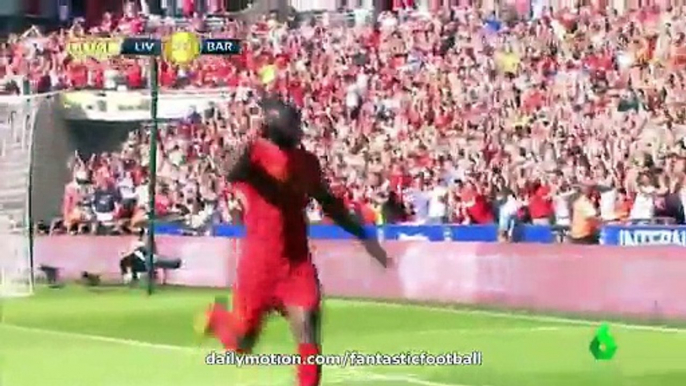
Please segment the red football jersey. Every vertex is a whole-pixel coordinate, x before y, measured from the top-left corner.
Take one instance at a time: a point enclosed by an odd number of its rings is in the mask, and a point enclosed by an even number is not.
[[[261,168],[279,182],[278,187],[270,186],[262,187],[258,181],[250,180],[236,184],[238,192],[242,199],[245,208],[244,219],[246,234],[243,245],[243,253],[242,260],[270,262],[270,269],[287,268],[310,259],[307,235],[306,207],[314,190],[319,185],[322,175],[317,156],[303,149],[283,150],[266,140],[258,140],[250,150],[251,164]]]

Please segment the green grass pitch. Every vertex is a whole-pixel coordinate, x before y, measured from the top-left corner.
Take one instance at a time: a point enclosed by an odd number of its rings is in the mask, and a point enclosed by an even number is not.
[[[588,345],[598,323],[537,316],[332,299],[324,302],[324,353],[342,353],[349,350],[371,353],[393,353],[410,350],[424,350],[431,353],[482,351],[482,366],[426,367],[328,367],[324,369],[323,385],[360,386],[686,386],[686,330],[613,324],[612,330],[620,348],[613,361],[595,361],[588,351]],[[164,288],[150,298],[138,289],[102,288],[93,292],[76,286],[58,290],[39,289],[36,295],[28,298],[4,300],[0,330],[0,386],[229,386],[294,386],[294,370],[289,367],[255,367],[209,366],[204,363],[205,354],[219,347],[211,340],[199,341],[193,330],[193,319],[221,290]],[[257,351],[263,353],[294,353],[294,346],[284,321],[276,317],[270,319]]]

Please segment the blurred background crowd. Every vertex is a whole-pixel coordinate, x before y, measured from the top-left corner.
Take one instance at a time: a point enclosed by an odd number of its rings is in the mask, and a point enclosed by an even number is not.
[[[569,230],[573,239],[590,241],[602,223],[683,223],[686,203],[686,20],[681,8],[647,7],[622,13],[585,7],[558,10],[542,9],[535,19],[498,16],[467,7],[432,13],[418,12],[409,7],[395,12],[383,12],[370,23],[354,23],[326,15],[303,22],[278,22],[268,16],[251,24],[228,19],[214,27],[196,14],[184,28],[211,35],[243,39],[242,54],[231,57],[204,57],[185,69],[161,62],[159,79],[163,92],[224,88],[229,100],[206,111],[190,111],[187,119],[167,122],[161,127],[157,161],[159,188],[154,198],[157,213],[170,220],[185,221],[190,229],[200,229],[215,222],[240,224],[243,207],[240,196],[216,171],[213,161],[223,148],[235,145],[246,131],[259,124],[258,98],[263,87],[284,97],[302,109],[306,135],[305,146],[319,156],[334,189],[367,224],[497,224],[504,240],[516,224],[554,225]],[[71,28],[49,33],[33,28],[21,36],[11,36],[0,53],[0,75],[6,80],[5,93],[18,93],[23,84],[36,92],[66,89],[126,90],[148,88],[147,61],[133,57],[77,62],[66,53],[65,42],[73,37],[166,34],[176,27],[138,15],[131,6],[120,18],[106,13],[100,23],[88,27],[77,22]],[[93,232],[95,223],[113,223],[118,231],[131,231],[145,223],[148,202],[149,128],[146,124],[133,130],[119,152],[92,155],[88,160],[76,153],[71,165],[74,179],[66,187],[63,216],[52,224],[51,232]],[[329,221],[314,202],[306,213],[313,224]],[[265,86],[264,69],[268,68],[273,79]]]

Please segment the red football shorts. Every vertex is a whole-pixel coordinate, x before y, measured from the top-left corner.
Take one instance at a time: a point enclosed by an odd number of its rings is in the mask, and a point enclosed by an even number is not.
[[[264,317],[272,311],[277,311],[284,315],[289,307],[297,307],[313,311],[319,309],[321,301],[320,287],[316,267],[310,262],[304,262],[285,272],[278,272],[270,273],[264,270],[252,270],[247,267],[239,268],[233,296],[233,311],[239,323],[238,334],[245,335],[257,333],[261,328]]]

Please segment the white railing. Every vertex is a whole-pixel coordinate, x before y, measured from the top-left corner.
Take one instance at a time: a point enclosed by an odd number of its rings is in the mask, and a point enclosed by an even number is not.
[[[24,96],[0,97],[0,214],[20,223],[24,223],[28,210],[31,157],[33,134],[37,111],[40,105],[40,98],[45,96],[28,97]]]

